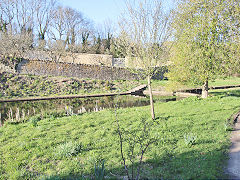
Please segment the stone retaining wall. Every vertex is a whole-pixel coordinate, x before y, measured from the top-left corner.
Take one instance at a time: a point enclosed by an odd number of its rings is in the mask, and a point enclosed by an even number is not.
[[[65,53],[55,59],[52,57],[51,56],[49,51],[31,51],[27,53],[24,56],[25,59],[34,60],[41,60],[56,61],[56,59],[60,62],[68,63],[83,64],[96,65],[113,66],[113,57],[112,55],[98,54],[77,53]]]
[[[106,66],[91,65],[81,64],[66,63],[60,62],[47,61],[35,60],[24,60],[18,65],[17,70],[17,72],[21,74],[43,75],[62,76],[70,77],[87,78],[91,79],[112,80],[121,80],[119,79],[129,80],[138,79],[138,76],[132,73],[128,70],[123,68],[119,68]]]
[[[0,59],[0,72],[5,72],[25,74],[42,75],[60,76],[73,77],[94,79],[109,80],[125,80],[142,79],[143,77],[133,73],[128,69],[124,68],[124,58],[114,59],[114,57],[111,61],[117,67],[104,65],[90,64],[82,64],[68,62],[59,62],[48,60],[39,60],[25,59],[20,62],[11,61],[7,59],[6,62],[2,59]],[[158,68],[156,73],[153,79],[164,79],[163,73],[166,72],[163,68]],[[110,61],[110,55],[107,61]],[[14,62],[16,64],[10,64]]]
[[[74,53],[74,54],[61,57],[60,61],[63,62],[69,63],[82,64],[97,65],[112,66],[112,59],[113,59],[112,55],[96,54],[88,54]]]

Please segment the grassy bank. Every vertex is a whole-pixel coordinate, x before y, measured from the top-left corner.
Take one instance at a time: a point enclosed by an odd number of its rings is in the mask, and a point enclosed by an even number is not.
[[[147,84],[147,81],[143,80],[139,81],[132,81],[120,80],[110,81],[98,80],[84,79],[64,77],[39,76],[27,75],[20,75],[8,73],[0,73],[0,99],[5,99],[23,97],[51,96],[68,95],[79,95],[104,93],[108,93],[123,92],[131,89],[141,84]],[[232,85],[240,84],[240,77],[231,77],[224,79],[220,79],[213,82],[209,82],[209,86],[213,86]],[[152,86],[153,90],[161,91],[168,90],[168,86],[169,82],[166,80],[152,80]],[[189,86],[184,88],[194,88]]]
[[[60,118],[54,116],[38,121],[33,119],[27,123],[17,124],[8,124],[0,129],[0,179],[55,179],[94,178],[95,174],[94,166],[97,162],[105,160],[105,176],[114,179],[125,175],[121,160],[119,140],[115,118],[115,114],[113,110],[104,110],[104,111]],[[141,178],[158,179],[214,179],[226,177],[223,172],[229,146],[229,136],[230,132],[225,130],[229,125],[225,122],[233,113],[238,111],[240,106],[239,91],[233,91],[227,94],[223,94],[203,100],[196,98],[188,98],[180,101],[164,103],[156,103],[156,115],[158,118],[155,125],[150,132],[157,138],[156,142],[150,146],[143,159],[144,160]],[[137,136],[142,132],[141,125],[142,119],[151,122],[149,118],[149,107],[140,107],[136,108],[117,109],[117,116],[121,128],[125,132],[131,132]],[[127,143],[123,143],[124,153],[127,149]]]
[[[13,98],[20,97],[45,96],[52,96],[78,94],[89,94],[106,93],[123,92],[131,89],[137,86],[142,83],[135,81],[129,81],[121,80],[111,81],[95,80],[74,78],[64,77],[39,76],[27,75],[20,75],[8,73],[0,73],[0,98],[3,99]]]

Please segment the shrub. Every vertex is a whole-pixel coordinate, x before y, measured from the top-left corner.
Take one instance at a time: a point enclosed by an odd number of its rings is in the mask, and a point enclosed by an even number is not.
[[[63,144],[62,144],[57,147],[56,147],[55,151],[55,155],[58,157],[62,158],[63,157],[70,157],[75,156],[82,152],[83,149],[82,144],[83,143],[75,142],[67,142]]]

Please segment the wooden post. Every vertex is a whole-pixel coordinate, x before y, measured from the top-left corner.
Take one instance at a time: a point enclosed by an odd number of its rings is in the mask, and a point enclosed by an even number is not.
[[[0,114],[0,127],[3,126],[3,121],[1,117],[1,112]]]

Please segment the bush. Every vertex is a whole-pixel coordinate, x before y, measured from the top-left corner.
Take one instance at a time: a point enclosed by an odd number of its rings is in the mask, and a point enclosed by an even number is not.
[[[82,152],[83,148],[82,149],[82,144],[78,142],[67,142],[63,144],[62,144],[57,147],[56,147],[55,151],[55,155],[58,157],[62,158],[63,157],[70,157],[75,156]]]

